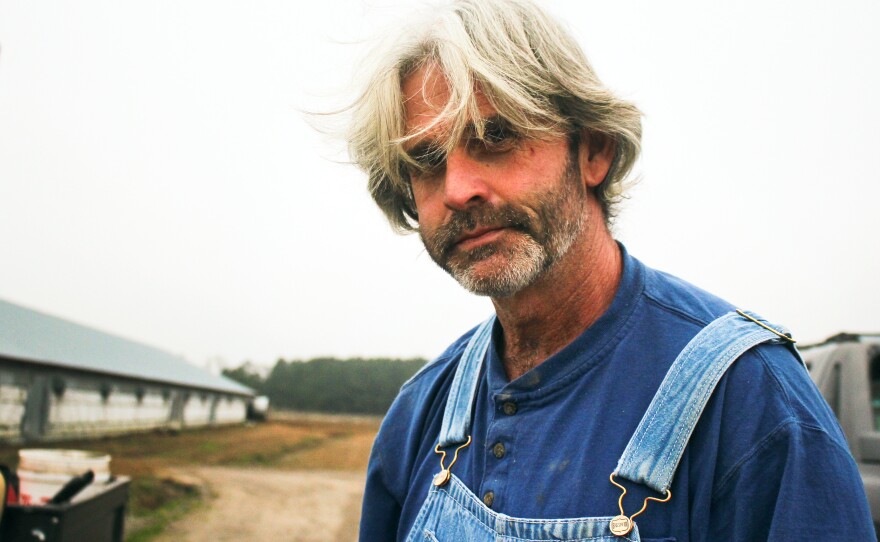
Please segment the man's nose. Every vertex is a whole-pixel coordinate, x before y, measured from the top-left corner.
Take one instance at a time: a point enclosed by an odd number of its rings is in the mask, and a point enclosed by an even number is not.
[[[487,181],[487,166],[471,156],[463,146],[458,146],[448,154],[446,164],[444,190],[444,204],[451,209],[460,210],[489,201],[490,191]]]

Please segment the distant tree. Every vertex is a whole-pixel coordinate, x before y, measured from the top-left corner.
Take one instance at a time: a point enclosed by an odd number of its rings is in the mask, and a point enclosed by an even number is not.
[[[272,369],[260,388],[261,393],[267,395],[275,408],[339,413],[384,414],[394,399],[401,385],[427,362],[423,359],[354,358],[350,359],[317,358],[306,361],[287,361],[280,359]]]
[[[258,394],[263,394],[262,388],[264,387],[265,381],[258,370],[255,365],[248,361],[237,368],[229,369],[223,369],[221,374],[254,390]]]

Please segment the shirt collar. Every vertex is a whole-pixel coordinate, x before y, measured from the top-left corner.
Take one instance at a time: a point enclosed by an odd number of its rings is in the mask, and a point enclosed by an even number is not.
[[[644,288],[644,265],[628,253],[623,245],[618,243],[622,255],[623,270],[619,286],[611,305],[601,317],[564,348],[534,368],[513,381],[508,380],[496,348],[501,329],[497,319],[493,331],[493,339],[487,354],[487,379],[490,392],[510,395],[526,393],[530,395],[541,395],[565,384],[573,372],[580,374],[588,367],[599,363],[610,345],[619,340],[620,332],[633,312]]]

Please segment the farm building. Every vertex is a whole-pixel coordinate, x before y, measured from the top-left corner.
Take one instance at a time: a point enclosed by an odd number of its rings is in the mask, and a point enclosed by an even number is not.
[[[12,441],[53,440],[114,434],[167,427],[177,428],[241,422],[245,420],[247,407],[253,399],[253,391],[227,378],[214,375],[164,351],[4,301],[0,299],[0,440]]]

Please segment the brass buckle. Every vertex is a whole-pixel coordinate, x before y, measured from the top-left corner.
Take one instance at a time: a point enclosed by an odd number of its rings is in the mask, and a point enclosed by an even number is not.
[[[610,527],[612,534],[619,536],[623,536],[629,533],[633,529],[634,523],[634,518],[645,512],[649,500],[661,503],[668,502],[671,498],[671,491],[666,490],[666,497],[663,499],[652,497],[646,497],[640,510],[631,516],[627,517],[624,512],[623,505],[623,501],[624,497],[627,493],[627,489],[622,485],[615,481],[615,473],[611,473],[610,478],[611,483],[622,490],[618,503],[620,514],[611,519]]]
[[[736,309],[737,314],[749,320],[767,330],[775,334],[781,338],[794,344],[798,342],[790,336],[780,332],[777,330],[761,322],[739,309]]]
[[[444,450],[441,450],[439,443],[435,446],[434,452],[441,455],[440,464],[442,470],[436,474],[433,479],[433,485],[437,487],[441,487],[447,483],[451,477],[451,469],[457,460],[460,451],[471,444],[471,436],[469,436],[466,442],[455,450],[453,459],[449,466],[450,467],[444,467],[444,462],[448,453]]]

